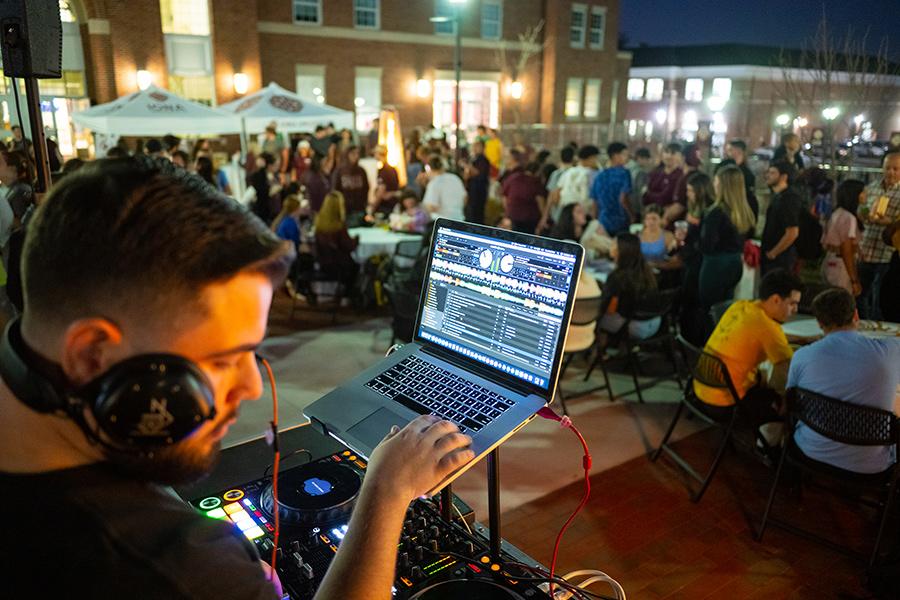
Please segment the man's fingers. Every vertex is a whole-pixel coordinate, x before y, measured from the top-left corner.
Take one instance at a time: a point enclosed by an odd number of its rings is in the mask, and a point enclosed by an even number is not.
[[[398,433],[399,433],[400,429],[397,425],[393,425],[387,435],[383,438],[382,442],[383,442],[387,441],[393,437]]]
[[[470,446],[472,442],[471,437],[457,432],[453,433],[450,433],[439,438],[435,443],[435,447],[439,454],[445,454],[460,448],[465,448]]]
[[[457,426],[452,422],[444,420],[439,420],[426,429],[423,433],[422,442],[426,444],[434,444],[442,437],[450,433],[456,433],[459,431]]]
[[[470,461],[474,459],[475,455],[474,451],[467,447],[458,449],[444,456],[439,462],[439,468],[445,472],[450,473],[461,467]]]

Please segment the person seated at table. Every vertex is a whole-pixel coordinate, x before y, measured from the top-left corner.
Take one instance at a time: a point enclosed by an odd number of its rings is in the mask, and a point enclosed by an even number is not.
[[[430,222],[430,217],[427,211],[422,208],[417,194],[414,189],[406,188],[400,194],[400,202],[395,207],[390,219],[390,226],[392,230],[404,232],[423,233],[427,229]]]
[[[758,300],[739,300],[734,302],[723,315],[706,344],[704,351],[718,357],[725,363],[741,403],[742,414],[756,429],[766,423],[778,421],[785,381],[793,351],[780,325],[797,312],[803,288],[802,282],[794,275],[782,269],[776,269],[765,275],[760,284]],[[697,398],[703,402],[705,412],[715,419],[726,419],[735,401],[727,388],[712,388],[694,380],[693,390]],[[760,367],[766,361],[773,366],[767,382],[761,376]],[[764,440],[771,444],[773,440]]]
[[[639,238],[633,234],[620,234],[616,238],[610,252],[616,265],[603,285],[600,313],[601,346],[605,346],[610,335],[620,334],[627,322],[627,333],[630,338],[643,339],[651,337],[659,330],[661,318],[657,317],[647,320],[637,320],[633,318],[642,299],[657,292],[657,284],[653,271],[643,257]]]
[[[315,242],[317,259],[323,277],[341,282],[347,292],[352,292],[360,268],[352,255],[359,244],[359,236],[351,237],[348,233],[343,193],[334,191],[327,194],[315,219]]]
[[[565,206],[560,213],[559,219],[549,235],[556,239],[577,241],[583,245],[587,252],[586,260],[592,260],[599,256],[608,256],[615,241],[608,234],[599,221],[591,217],[583,204],[574,203]]]
[[[640,234],[640,241],[641,251],[646,261],[651,264],[667,262],[670,252],[678,245],[673,233],[662,228],[663,209],[659,206],[654,204],[646,207],[644,212],[643,227]]]
[[[869,338],[857,331],[858,316],[853,295],[842,287],[823,291],[812,301],[812,311],[825,337],[814,343],[797,350],[791,362],[787,383],[788,387],[802,388],[826,396],[851,403],[891,411],[895,410],[896,394],[900,379],[900,338]],[[793,436],[799,448],[810,458],[843,469],[859,473],[879,473],[890,467],[895,460],[889,446],[860,446],[844,444],[818,434],[800,421]]]

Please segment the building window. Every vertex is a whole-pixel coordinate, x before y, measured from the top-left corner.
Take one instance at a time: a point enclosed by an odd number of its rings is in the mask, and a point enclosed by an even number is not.
[[[627,86],[627,100],[639,100],[643,98],[644,92],[644,83],[643,79],[629,79]]]
[[[77,19],[75,11],[68,0],[59,0],[59,4],[60,18],[61,22],[66,23],[73,23],[77,22]]]
[[[170,73],[168,77],[169,89],[172,93],[185,98],[211,106],[214,104],[215,96],[214,77],[210,75],[196,76],[181,76]]]
[[[322,13],[321,0],[293,0],[293,15],[294,23],[303,24],[321,24],[322,20]]]
[[[712,86],[712,96],[720,98],[727,101],[730,97],[732,86],[732,80],[729,78],[714,78]]]
[[[589,40],[590,48],[595,49],[603,49],[605,40],[606,7],[592,6],[591,11],[589,33]]]
[[[646,89],[646,100],[651,101],[657,101],[662,99],[664,88],[664,81],[660,78],[651,78],[647,80]]]
[[[78,98],[87,96],[84,78],[84,72],[80,70],[75,71],[67,70],[63,70],[61,79],[40,79],[39,86],[41,95]],[[0,93],[7,94],[12,92],[11,86],[4,83],[0,88]],[[0,81],[8,81],[4,78],[0,78]]]
[[[451,5],[449,0],[435,0],[435,16],[448,19],[446,21],[434,22],[435,34],[447,35],[451,35],[455,33],[455,18],[457,14],[455,6]]]
[[[601,79],[588,79],[585,85],[583,117],[588,118],[595,119],[599,116],[600,108],[601,84]]]
[[[702,78],[690,78],[685,80],[685,88],[684,97],[686,101],[702,101],[703,95],[704,82]]]
[[[380,29],[380,0],[354,0],[354,26],[358,28],[369,29]]]
[[[382,69],[378,67],[357,67],[355,77],[355,94],[354,103],[356,111],[356,119],[355,123],[357,131],[366,131],[371,129],[373,120],[379,116],[381,107],[381,97]]]
[[[580,78],[569,78],[567,84],[566,90],[565,105],[564,111],[567,118],[578,118],[581,114],[582,98],[582,94],[584,83],[584,79]]]
[[[313,101],[320,104],[324,104],[326,100],[325,91],[325,65],[311,65],[297,64],[295,68],[296,88],[297,94],[306,100]]]
[[[579,48],[583,48],[585,44],[586,29],[587,21],[587,7],[582,4],[573,4],[571,12],[570,37],[570,43],[571,47]]]
[[[697,131],[699,127],[697,111],[693,110],[686,110],[683,115],[681,124],[684,131],[695,132]]]
[[[210,36],[210,23],[208,5],[208,0],[160,0],[160,9],[162,24],[162,30],[164,34],[176,34],[202,36]]]
[[[482,2],[481,15],[481,34],[482,38],[487,39],[497,40],[502,38],[502,5],[500,0],[485,0]]]

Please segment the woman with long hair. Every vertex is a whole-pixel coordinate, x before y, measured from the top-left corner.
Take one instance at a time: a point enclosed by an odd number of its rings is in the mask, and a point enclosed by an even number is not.
[[[288,195],[283,202],[281,210],[274,220],[270,228],[274,232],[281,238],[286,240],[293,241],[296,248],[300,243],[300,232],[298,219],[301,211],[301,202],[297,195]]]
[[[844,181],[837,187],[835,209],[832,213],[821,238],[821,242],[826,254],[822,264],[822,273],[826,283],[843,288],[858,297],[862,290],[856,267],[856,257],[859,239],[864,227],[857,215],[860,197],[866,187],[863,181],[851,179]]]
[[[699,302],[706,309],[719,302],[734,298],[734,289],[740,281],[743,273],[743,250],[745,241],[754,231],[756,220],[747,199],[743,174],[738,167],[730,165],[721,169],[716,173],[713,183],[717,199],[704,216],[700,234],[700,249],[703,257],[699,278]]]
[[[352,254],[359,244],[359,237],[350,237],[346,223],[346,212],[343,193],[332,191],[325,196],[323,203],[315,218],[315,241],[317,258],[322,272],[326,277],[339,281],[344,284],[348,291],[352,291],[359,269]]]
[[[643,321],[633,319],[642,299],[655,293],[658,289],[655,275],[642,254],[640,240],[635,234],[624,233],[618,235],[612,248],[612,255],[616,265],[604,284],[602,293],[600,329],[607,334],[618,334],[627,323],[629,336],[638,339],[645,339],[653,335],[658,331],[661,321],[659,317]]]
[[[600,255],[608,255],[613,244],[613,240],[597,219],[593,219],[581,203],[574,203],[565,206],[562,210],[558,221],[551,231],[550,236],[556,239],[571,240],[581,243],[588,252],[587,259],[593,259]]]
[[[212,158],[208,155],[202,153],[196,158],[195,165],[195,172],[202,178],[221,192],[230,196],[232,192],[230,185],[223,171],[216,168]]]

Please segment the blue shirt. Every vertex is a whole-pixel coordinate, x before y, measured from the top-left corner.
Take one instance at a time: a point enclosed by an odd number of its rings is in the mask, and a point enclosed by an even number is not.
[[[279,224],[276,231],[276,235],[280,238],[285,240],[294,241],[295,247],[300,244],[300,231],[299,226],[296,220],[290,216],[285,216]]]
[[[621,232],[627,232],[630,222],[629,216],[621,201],[621,195],[631,193],[631,175],[624,166],[615,166],[599,172],[594,179],[590,189],[590,196],[597,205],[599,219],[609,235],[615,235]]]
[[[887,410],[894,412],[895,397],[900,378],[900,338],[869,338],[855,331],[837,331],[827,335],[821,340],[797,350],[791,361],[787,387],[799,387],[840,400]],[[892,448],[887,446],[856,446],[839,443],[816,433],[801,423],[797,427],[794,438],[798,446],[808,457],[843,469],[860,473],[876,473],[886,470],[894,461]]]

